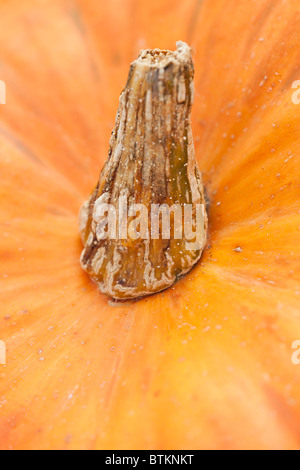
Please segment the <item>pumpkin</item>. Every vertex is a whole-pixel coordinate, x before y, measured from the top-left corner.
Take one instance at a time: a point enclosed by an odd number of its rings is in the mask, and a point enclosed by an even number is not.
[[[0,106],[0,198],[0,282],[1,302],[0,339],[6,345],[6,365],[0,365],[0,448],[8,449],[300,449],[300,367],[292,363],[293,343],[300,339],[299,176],[299,112],[293,84],[300,79],[299,56],[300,13],[298,0],[202,0],[109,1],[87,0],[2,0],[0,4],[0,78],[6,85],[6,104]],[[82,248],[78,233],[78,212],[96,180],[106,157],[120,92],[126,79],[129,64],[143,48],[173,49],[177,40],[187,41],[195,50],[195,102],[192,115],[197,159],[209,201],[209,240],[201,260],[191,272],[165,292],[133,302],[115,303],[103,295],[80,268],[79,258]]]

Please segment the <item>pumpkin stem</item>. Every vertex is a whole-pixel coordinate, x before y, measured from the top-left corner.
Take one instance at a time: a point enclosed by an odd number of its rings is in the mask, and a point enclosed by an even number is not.
[[[121,97],[114,130],[112,134],[108,159],[103,169],[97,186],[90,199],[81,210],[81,233],[85,246],[81,259],[82,266],[98,284],[102,291],[115,298],[124,299],[139,297],[160,291],[172,285],[178,277],[188,272],[199,259],[206,241],[207,220],[202,184],[195,157],[190,117],[194,94],[194,71],[190,48],[184,43],[178,42],[176,52],[156,49],[142,51],[137,59],[131,65],[127,83]]]

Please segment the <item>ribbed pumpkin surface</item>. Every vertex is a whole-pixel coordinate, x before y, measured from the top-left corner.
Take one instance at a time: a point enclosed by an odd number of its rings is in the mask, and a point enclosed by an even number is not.
[[[0,449],[99,449],[271,448],[300,449],[300,366],[292,365],[292,342],[300,338],[300,274],[299,107],[292,102],[292,83],[300,78],[300,13],[298,0],[202,0],[101,1],[95,0],[0,1],[0,78],[7,84],[7,104],[0,107],[0,338],[7,346],[7,366],[0,366]],[[126,80],[129,64],[142,48],[174,48],[177,40],[187,41],[195,49],[196,87],[193,124],[197,157],[209,199],[209,243],[200,264],[173,288],[135,303],[113,306],[81,270],[79,263],[81,249],[77,220],[80,206],[90,193],[106,157],[120,92]]]

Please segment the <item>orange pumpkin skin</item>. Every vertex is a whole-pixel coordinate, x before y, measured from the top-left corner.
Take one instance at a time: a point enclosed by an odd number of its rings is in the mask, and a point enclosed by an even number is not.
[[[292,102],[294,80],[300,80],[299,55],[299,1],[248,0],[176,1],[101,2],[93,0],[0,1],[0,77],[7,85],[7,105],[0,105],[0,260],[0,285],[1,299],[0,340],[6,341],[7,366],[0,365],[0,449],[300,449],[300,366],[292,364],[292,343],[300,338],[299,167],[299,107]],[[95,287],[81,270],[78,261],[81,249],[77,225],[77,213],[104,163],[120,90],[126,78],[128,66],[142,47],[172,48],[178,39],[191,43],[195,51],[196,89],[193,119],[196,153],[210,201],[210,243],[199,266],[168,291],[132,304],[113,306]]]

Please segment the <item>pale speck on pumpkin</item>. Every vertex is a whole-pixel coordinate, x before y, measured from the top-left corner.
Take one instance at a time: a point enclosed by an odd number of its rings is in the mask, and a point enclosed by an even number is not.
[[[67,444],[71,443],[72,439],[72,435],[67,435],[64,440],[66,444]]]
[[[24,309],[19,311],[18,310],[17,315],[21,315],[19,316],[23,315],[27,315],[29,314],[29,310],[28,309]]]

